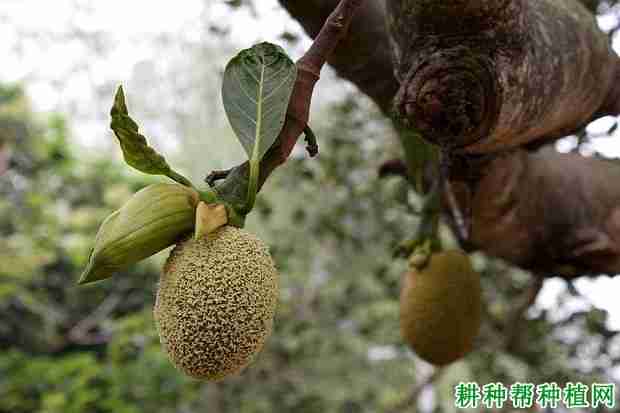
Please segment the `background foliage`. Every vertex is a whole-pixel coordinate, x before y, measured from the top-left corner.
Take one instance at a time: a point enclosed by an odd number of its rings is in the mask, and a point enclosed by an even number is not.
[[[8,156],[7,169],[0,172],[0,412],[20,413],[41,412],[129,412],[363,412],[412,411],[417,403],[421,411],[453,412],[453,385],[459,381],[498,382],[614,382],[613,368],[620,366],[620,334],[608,329],[607,312],[590,306],[568,311],[567,306],[580,292],[570,284],[555,308],[547,310],[535,306],[523,319],[515,315],[533,280],[530,274],[477,254],[473,258],[475,267],[482,272],[486,313],[477,352],[439,372],[415,357],[401,341],[398,327],[398,293],[406,262],[392,257],[395,246],[413,233],[418,222],[415,213],[420,203],[400,178],[379,179],[376,171],[383,161],[399,154],[391,128],[364,97],[350,90],[317,111],[313,126],[320,140],[320,156],[308,161],[302,149],[269,180],[258,200],[248,226],[269,243],[283,278],[274,334],[254,364],[238,377],[212,384],[188,380],[172,367],[159,345],[151,314],[158,274],[165,252],[108,281],[82,288],[76,285],[100,221],[145,185],[162,181],[134,173],[112,156],[101,156],[79,149],[62,116],[34,114],[20,86],[0,85],[0,152]],[[193,176],[221,166],[185,155],[185,169]],[[200,153],[193,137],[186,153]],[[443,242],[454,245],[446,229]],[[186,123],[185,129],[193,136],[199,134]],[[244,2],[231,2],[234,7],[244,7]]]

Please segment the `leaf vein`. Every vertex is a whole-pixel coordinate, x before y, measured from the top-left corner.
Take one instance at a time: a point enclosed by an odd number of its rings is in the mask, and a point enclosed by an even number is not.
[[[255,125],[257,124],[256,120],[250,115],[244,111],[244,110],[236,101],[232,100],[230,100],[230,103],[237,107],[237,108],[241,114],[249,120]]]
[[[250,93],[245,90],[243,86],[243,84],[239,75],[239,74],[238,70],[233,70],[233,73],[238,83],[239,87],[244,94],[255,104],[257,103],[256,99],[250,95]]]
[[[283,85],[288,84],[288,82],[291,77],[292,73],[294,73],[292,70],[283,81],[283,82],[278,85],[273,89],[269,92],[269,94],[264,97],[263,100],[267,100],[273,96]]]

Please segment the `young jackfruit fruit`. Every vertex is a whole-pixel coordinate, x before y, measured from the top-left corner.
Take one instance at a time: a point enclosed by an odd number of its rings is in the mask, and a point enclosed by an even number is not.
[[[420,269],[413,267],[404,276],[400,299],[400,318],[401,334],[417,355],[430,363],[441,366],[448,364],[464,356],[472,350],[473,342],[479,331],[481,314],[481,294],[480,275],[473,270],[468,256],[458,251],[447,251],[431,255],[427,265]]]
[[[278,274],[266,245],[252,234],[232,226],[224,226],[203,237],[186,239],[173,249],[164,267],[157,293],[154,315],[161,342],[174,365],[191,377],[202,379],[217,380],[239,371],[251,362],[253,356],[259,352],[271,331],[278,295]]]

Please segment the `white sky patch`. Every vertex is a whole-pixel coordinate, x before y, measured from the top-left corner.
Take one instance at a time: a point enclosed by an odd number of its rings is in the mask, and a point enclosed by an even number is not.
[[[185,0],[181,3],[143,0],[108,0],[104,2],[65,0],[44,1],[34,0],[2,0],[0,11],[5,12],[13,18],[19,20],[22,27],[27,30],[45,29],[54,32],[62,32],[63,24],[66,24],[74,18],[78,25],[85,30],[99,30],[113,32],[121,36],[126,35],[168,32],[173,33],[179,30],[186,21],[198,17],[202,10],[203,0]]]
[[[602,276],[594,279],[583,278],[577,280],[575,284],[577,289],[589,299],[594,306],[604,309],[609,308],[617,308],[618,304],[618,291],[620,291],[620,277],[614,277]],[[616,312],[610,314],[609,327],[615,330],[620,330],[620,312]]]
[[[75,0],[38,1],[34,0],[0,0],[0,14],[7,14],[12,22],[19,22],[19,29],[29,33],[47,33],[59,35],[66,33],[68,25],[73,25],[77,28],[86,32],[102,32],[109,36],[111,40],[119,39],[119,47],[113,59],[104,65],[106,72],[115,68],[116,73],[131,66],[148,55],[152,54],[152,50],[144,47],[136,47],[135,39],[151,34],[174,33],[186,28],[187,23],[197,22],[203,6],[201,0],[184,0],[181,8],[177,2],[156,2],[145,0],[108,0],[104,2],[76,2],[86,8],[81,11],[74,8]],[[83,50],[77,41],[73,44],[60,41],[43,51],[35,42],[28,42],[21,58],[17,58],[11,48],[17,39],[8,27],[0,30],[3,40],[0,44],[0,52],[2,56],[13,56],[13,59],[3,59],[2,77],[7,80],[18,80],[33,72],[44,72],[51,77],[66,73],[73,61]]]
[[[555,322],[566,319],[571,314],[578,311],[587,311],[593,306],[597,308],[607,310],[609,314],[607,328],[614,330],[620,330],[620,308],[618,304],[617,293],[620,289],[620,276],[614,277],[603,276],[595,278],[586,278],[578,279],[575,283],[575,287],[584,298],[568,296],[566,282],[558,278],[547,279],[537,298],[535,306],[530,311],[534,313],[540,309],[547,309],[551,321]],[[620,382],[620,366],[611,370],[612,377]],[[560,297],[563,297],[562,303],[560,303]]]
[[[599,26],[603,31],[608,32],[617,26],[618,22],[618,18],[614,12],[606,13],[597,17],[597,22]]]
[[[612,309],[617,308],[617,292],[620,291],[620,277],[601,276],[594,278],[584,278],[578,279],[575,283],[576,288],[586,299],[586,300],[575,297],[565,301],[561,309],[559,309],[559,297],[564,294],[567,290],[565,282],[558,278],[554,278],[546,280],[536,303],[537,307],[550,310],[554,308],[553,315],[553,320],[556,321],[563,319],[573,312],[587,310],[592,306],[602,309]],[[620,311],[612,311],[608,320],[608,328],[615,330],[620,330]]]

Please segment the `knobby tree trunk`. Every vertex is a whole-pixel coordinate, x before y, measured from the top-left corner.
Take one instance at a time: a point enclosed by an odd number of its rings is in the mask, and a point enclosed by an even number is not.
[[[425,138],[445,146],[458,148],[471,153],[485,153],[518,146],[537,139],[564,136],[587,122],[601,106],[614,77],[617,57],[610,51],[607,36],[597,29],[593,15],[576,1],[541,0],[537,1],[493,0],[421,0],[415,1],[387,0],[388,14],[396,58],[396,69],[401,85],[396,101],[400,114],[420,131]]]
[[[445,154],[458,160],[450,164],[449,178],[457,209],[468,212],[471,229],[467,244],[543,275],[573,277],[589,273],[620,273],[620,166],[608,161],[558,153],[548,146],[540,150],[532,149],[579,129],[595,118],[620,112],[620,86],[616,85],[619,71],[618,58],[609,47],[607,36],[598,29],[593,14],[576,0],[377,0],[366,2],[354,21],[348,36],[330,61],[338,74],[354,83],[377,103],[385,113],[395,112],[401,124],[419,131],[425,139],[441,146]],[[279,1],[311,36],[315,36],[323,21],[339,1],[333,0]]]

